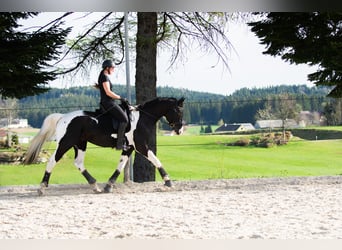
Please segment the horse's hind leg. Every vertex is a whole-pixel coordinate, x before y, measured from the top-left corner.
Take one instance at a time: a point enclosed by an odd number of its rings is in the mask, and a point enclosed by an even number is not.
[[[49,181],[51,174],[52,171],[57,162],[55,158],[57,149],[49,159],[48,163],[47,163],[44,175],[42,180],[40,184],[40,188],[38,189],[38,193],[39,195],[43,195],[45,191],[46,188],[48,187]]]
[[[41,195],[43,195],[45,190],[48,186],[50,177],[53,169],[57,163],[62,157],[62,156],[72,147],[59,142],[57,149],[49,159],[48,163],[47,163],[44,175],[40,185],[40,189],[38,190],[38,194]]]
[[[88,142],[85,142],[78,145],[79,146],[74,146],[75,153],[75,157],[74,164],[76,167],[86,179],[89,184],[90,184],[92,188],[95,193],[101,193],[101,189],[98,186],[96,180],[87,170],[84,165],[84,161],[86,148],[86,143]]]
[[[134,148],[135,147],[131,146],[130,147],[122,152],[119,163],[117,167],[117,168],[113,174],[109,179],[105,187],[104,186],[104,191],[105,193],[109,193],[112,192],[112,188],[118,177],[126,165],[132,152],[133,152]]]
[[[38,190],[38,194],[41,195],[43,195],[45,190],[48,186],[50,177],[53,169],[57,163],[62,157],[72,146],[72,144],[70,143],[66,143],[67,140],[61,140],[58,145],[58,146],[56,150],[50,158],[47,164],[44,175],[42,181],[40,185],[40,189]]]

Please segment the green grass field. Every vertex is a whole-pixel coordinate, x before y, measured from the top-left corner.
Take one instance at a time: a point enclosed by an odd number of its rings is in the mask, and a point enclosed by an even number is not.
[[[158,136],[158,148],[157,154],[162,163],[172,180],[194,180],[207,179],[230,178],[275,177],[308,176],[342,175],[342,140],[309,141],[296,139],[290,141],[288,145],[269,148],[241,147],[226,146],[223,144],[244,137],[240,135],[185,135],[183,136]],[[119,159],[119,152],[109,148],[100,148],[89,144],[85,160],[85,164],[89,172],[100,182],[106,182],[114,171]],[[27,166],[0,165],[0,186],[11,185],[40,184],[45,168],[45,164],[35,164]],[[75,183],[86,183],[84,178],[73,165],[73,150],[70,150],[56,166],[51,176],[50,183],[56,184]],[[52,153],[54,149],[54,143],[50,142],[43,147]],[[123,173],[119,178],[119,183],[123,178]],[[157,181],[161,181],[157,172]]]

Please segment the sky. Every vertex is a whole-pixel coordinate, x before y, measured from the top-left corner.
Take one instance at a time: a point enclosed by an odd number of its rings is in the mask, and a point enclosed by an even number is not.
[[[212,54],[205,54],[194,49],[186,54],[186,60],[169,69],[169,55],[167,51],[158,50],[157,67],[157,86],[167,86],[205,92],[228,95],[241,88],[257,88],[281,85],[292,85],[305,84],[310,87],[315,86],[307,80],[307,75],[315,71],[315,68],[307,65],[292,65],[282,60],[278,57],[274,57],[261,54],[265,49],[264,45],[260,44],[258,39],[246,24],[233,22],[229,24],[227,36],[233,47],[228,53],[229,57],[229,69],[224,68],[222,63],[217,64],[217,56]],[[62,88],[71,87],[82,85],[91,85],[97,81],[98,73],[100,69],[100,66],[91,70],[89,76],[83,76],[81,80],[70,81],[70,78],[64,79],[60,78],[51,83],[50,86]],[[112,78],[114,84],[126,84],[125,64],[123,63],[117,67]],[[37,23],[46,23],[47,20],[53,20],[56,16],[60,16],[60,13],[49,12],[40,14],[40,18],[35,21]],[[72,22],[74,27],[72,35],[75,35],[84,23],[84,19],[79,20],[73,16]],[[135,68],[134,61],[131,59],[130,68],[130,84],[134,86],[135,74]],[[31,23],[29,25],[35,25]]]
[[[205,56],[195,53],[189,54],[189,59],[187,63],[178,66],[177,70],[167,72],[167,67],[162,59],[159,59],[160,64],[157,65],[158,69],[158,85],[162,86],[165,85],[188,88],[188,89],[228,95],[237,90],[244,87],[251,88],[258,88],[285,84],[286,85],[306,84],[310,87],[314,85],[307,80],[307,75],[315,71],[315,68],[304,65],[292,65],[282,60],[278,57],[274,57],[262,54],[265,49],[263,45],[259,44],[259,39],[249,29],[247,25],[243,24],[237,24],[231,23],[227,36],[234,48],[230,53],[229,66],[229,70],[223,69],[222,65],[212,66],[216,64],[217,56]]]

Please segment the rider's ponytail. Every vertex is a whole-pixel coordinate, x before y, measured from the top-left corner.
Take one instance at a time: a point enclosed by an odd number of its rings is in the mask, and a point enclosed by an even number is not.
[[[100,89],[100,86],[98,82],[94,84],[94,87],[98,89]],[[102,75],[105,69],[102,69],[99,75],[100,77],[101,73]]]

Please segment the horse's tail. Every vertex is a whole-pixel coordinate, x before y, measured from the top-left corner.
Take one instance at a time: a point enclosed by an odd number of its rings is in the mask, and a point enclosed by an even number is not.
[[[47,140],[51,140],[55,134],[56,128],[57,123],[59,120],[63,115],[64,114],[55,113],[49,115],[45,118],[42,126],[40,130],[37,135],[33,138],[28,149],[24,158],[24,164],[31,164],[35,162],[36,162],[40,152],[43,145]]]

